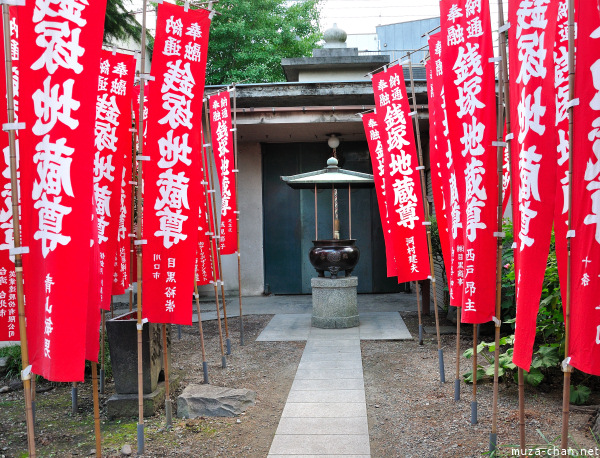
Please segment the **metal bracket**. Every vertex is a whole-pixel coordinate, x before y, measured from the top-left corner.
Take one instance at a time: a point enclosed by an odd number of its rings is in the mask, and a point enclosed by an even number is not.
[[[501,33],[507,31],[511,26],[510,22],[508,22],[506,23],[500,27],[499,26],[498,32]]]
[[[29,247],[23,246],[19,247],[17,247],[9,248],[9,255],[18,255],[27,254],[31,251],[29,251]]]
[[[25,129],[26,126],[24,122],[20,122],[22,123],[8,123],[2,124],[2,130],[6,132],[10,131],[17,130]]]
[[[25,0],[0,0],[0,4],[4,4],[10,6],[25,6]]]
[[[135,246],[142,245],[143,245],[147,244],[147,240],[135,240],[134,243]]]
[[[508,143],[508,141],[514,139],[514,134],[512,133],[510,133],[506,135],[505,139]]]
[[[30,365],[25,368],[25,369],[21,371],[21,380],[29,380],[31,379],[31,375],[32,365]]]
[[[495,317],[492,317],[493,322],[495,323],[496,327],[501,327],[502,322],[501,321],[501,320],[494,316]]]
[[[574,238],[575,236],[575,230],[570,230],[568,231],[567,232],[567,233],[566,237],[569,238]]]
[[[494,232],[494,237],[499,238],[504,238],[505,236],[505,232]]]
[[[425,170],[425,167],[423,166],[418,166],[414,169],[417,170]]]
[[[575,98],[567,102],[565,105],[566,108],[570,108],[576,106],[578,106],[580,102],[579,98]]]
[[[141,80],[154,81],[155,81],[155,77],[149,74],[142,73],[139,77]]]
[[[493,141],[492,144],[493,147],[507,147],[508,145],[508,143],[507,142],[503,142]]]
[[[136,155],[136,160],[139,161],[150,161],[150,156]]]

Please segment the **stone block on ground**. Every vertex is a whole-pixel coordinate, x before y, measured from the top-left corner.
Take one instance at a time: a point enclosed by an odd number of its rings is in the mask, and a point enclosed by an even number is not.
[[[246,411],[247,408],[255,404],[256,393],[247,389],[236,389],[206,385],[191,384],[187,386],[177,400],[177,414],[179,418],[196,418],[201,416],[224,417],[231,417],[239,415]]]
[[[358,281],[357,277],[345,277],[336,279],[316,277],[311,279],[313,305],[312,322],[313,327],[329,329],[342,328],[349,328],[359,326],[359,319],[357,303],[357,287]]]
[[[138,398],[137,394],[122,394],[116,393],[107,400],[106,409],[106,413],[109,419],[129,417],[136,417],[138,414]],[[148,394],[144,394],[143,399],[143,403],[144,417],[148,417],[152,416],[160,409],[164,408],[165,402],[165,395],[166,389],[164,381],[158,383],[155,391]],[[179,387],[179,375],[172,373],[170,379],[170,389],[172,404],[174,404],[173,393]]]

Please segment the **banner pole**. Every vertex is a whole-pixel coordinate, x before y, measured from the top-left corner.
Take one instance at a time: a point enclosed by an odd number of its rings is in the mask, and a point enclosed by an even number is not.
[[[456,321],[457,319],[456,334],[456,362],[455,360],[456,368],[455,382],[454,393],[454,399],[456,402],[460,401],[460,392],[461,388],[460,381],[460,361],[461,351],[460,347],[461,327],[461,307],[456,307],[457,314]]]
[[[143,373],[143,340],[142,333],[143,329],[142,314],[142,230],[143,208],[142,184],[143,182],[143,161],[138,161],[136,198],[137,202],[137,216],[136,239],[136,251],[137,273],[137,341],[138,391],[138,413],[137,436],[137,448],[138,454],[143,454],[145,449],[144,438],[144,409],[143,396],[144,392]],[[144,121],[143,117],[144,111],[144,80],[140,78],[140,90],[138,128],[138,139],[139,155],[143,157],[144,143]],[[145,73],[146,69],[146,22],[147,0],[143,0],[142,23],[140,70],[141,75]]]
[[[74,416],[77,414],[78,410],[78,386],[77,382],[72,382],[72,389],[71,393],[72,405],[72,415]]]
[[[162,342],[164,371],[165,381],[165,403],[166,425],[166,429],[169,430],[172,428],[172,406],[170,396],[170,377],[168,355],[167,325],[164,322],[162,325]]]
[[[201,347],[204,383],[209,385],[208,368],[208,364],[206,358],[205,346],[203,330],[200,305],[199,298],[197,281],[195,276],[194,281],[194,289],[198,318],[200,337],[200,341]]]
[[[105,310],[101,310],[101,339],[100,352],[101,362],[100,373],[99,392],[104,395],[105,373],[105,327],[106,321]],[[112,303],[112,296],[111,301]]]
[[[417,304],[418,322],[418,341],[419,345],[423,345],[423,328],[422,321],[421,306],[420,299],[419,282],[415,280],[415,288]]]
[[[229,356],[231,347],[228,329],[228,324],[226,308],[226,301],[224,291],[223,279],[221,262],[219,230],[216,207],[216,197],[215,199],[216,190],[213,173],[213,154],[214,156],[210,135],[209,107],[207,98],[204,103],[205,109],[205,118],[207,129],[207,135],[210,139],[206,150],[206,154],[203,159],[203,164],[207,173],[204,174],[212,195],[207,209],[212,216],[212,224],[211,231],[213,234],[211,238],[217,240],[217,243],[211,244],[211,248],[215,250],[214,259],[214,270],[218,271],[221,285],[221,297],[223,308],[223,318],[225,330],[226,344],[226,354]],[[215,289],[217,289],[217,285],[215,282]],[[226,363],[223,367],[226,367]]]
[[[91,360],[92,378],[93,408],[94,414],[95,445],[96,447],[96,457],[102,457],[101,446],[101,434],[100,421],[99,404],[98,381],[98,371],[97,362]]]
[[[568,449],[568,439],[570,408],[570,387],[571,375],[573,368],[569,363],[570,316],[571,302],[571,265],[572,261],[571,252],[571,237],[567,236],[567,280],[565,314],[565,360],[562,365],[564,375],[563,386],[562,419],[561,444],[561,449],[566,452]],[[568,0],[569,41],[568,45],[569,97],[569,101],[573,100],[575,96],[575,35],[574,31],[575,23],[575,17],[574,0]],[[574,106],[570,105],[568,110],[569,128],[569,168],[568,175],[569,179],[568,188],[568,197],[569,201],[568,214],[568,231],[572,231],[572,205],[573,161],[573,116]]]
[[[445,374],[443,354],[443,350],[441,344],[441,340],[437,299],[435,270],[433,260],[433,256],[431,230],[430,210],[426,187],[423,155],[419,127],[419,118],[417,106],[412,64],[410,57],[408,61],[410,79],[411,85],[412,101],[414,116],[419,165],[421,181],[421,190],[424,209],[424,224],[426,228],[430,269],[430,278],[433,292],[435,320],[439,363],[440,381],[441,384],[445,383]]]
[[[226,368],[227,364],[226,359],[223,340],[223,335],[221,323],[218,289],[216,276],[218,265],[215,251],[214,234],[214,227],[211,226],[210,221],[212,213],[210,209],[210,204],[208,194],[209,188],[208,175],[205,157],[208,152],[208,147],[203,146],[201,149],[202,159],[202,167],[204,171],[204,184],[207,215],[208,231],[210,235],[209,245],[210,243],[211,258],[213,269],[213,284],[214,288],[216,312],[219,336],[219,340],[222,359],[221,362],[222,368]],[[210,125],[208,117],[208,111],[207,98],[204,102],[205,116],[205,127],[204,125],[205,141],[210,138]]]
[[[503,213],[503,147],[508,148],[510,158],[510,143],[504,144],[504,123],[506,118],[508,135],[510,131],[510,119],[508,113],[510,107],[509,100],[509,84],[507,68],[507,56],[505,36],[504,32],[499,32],[498,48],[501,59],[498,71],[498,86],[497,143],[498,204],[497,213],[497,254],[496,277],[495,338],[494,366],[493,401],[492,428],[490,435],[489,450],[492,454],[497,450],[497,430],[499,386],[499,371],[501,316],[502,276],[502,253],[504,236],[502,223]],[[498,23],[499,31],[505,25],[502,0],[498,0]]]
[[[137,150],[136,141],[137,128],[135,126],[135,115],[132,120],[134,127],[132,134],[133,137],[132,142],[132,160],[131,187],[131,206],[130,210],[131,214],[130,229],[130,234],[134,234],[135,226],[135,221],[134,217],[135,211],[135,200],[134,198],[136,187],[135,183],[137,178],[137,171],[136,154]],[[129,288],[129,312],[131,313],[133,309],[133,286],[134,280],[132,275],[133,271],[135,250],[134,249],[133,237],[129,237],[130,243],[130,266],[129,279],[130,283]],[[140,137],[138,134],[137,141],[139,142]],[[132,112],[133,110],[133,101],[132,103]],[[143,131],[142,133],[142,140],[143,138]]]
[[[31,375],[28,370],[30,370],[26,329],[26,323],[23,284],[22,254],[16,252],[14,261],[15,267],[20,340],[21,346],[21,359],[23,371],[21,375],[24,391],[26,414],[26,424],[29,456],[36,457],[35,440],[31,387]],[[14,245],[15,249],[20,248],[21,240],[19,206],[19,193],[17,173],[15,130],[8,130],[11,179],[11,199],[13,222]],[[7,119],[10,124],[15,123],[11,48],[10,29],[10,16],[9,5],[2,4],[6,81],[7,109]]]
[[[477,324],[473,324],[473,354],[472,371],[473,382],[472,391],[471,414],[471,425],[475,425],[478,423],[477,406],[477,354],[478,338],[477,334],[478,326]]]
[[[237,123],[237,90],[235,82],[233,85],[233,117],[234,139],[234,166],[236,173],[235,177],[236,205],[237,212],[236,216],[237,222],[237,253],[238,275],[239,316],[240,336],[240,345],[244,346],[244,331],[243,318],[242,295],[241,262],[240,228],[239,186],[238,182],[239,178],[238,144]]]
[[[522,368],[518,368],[518,376],[519,410],[518,417],[519,433],[519,437],[520,449],[522,456],[525,456],[526,450],[526,442],[525,419],[525,401],[524,378],[524,372]]]

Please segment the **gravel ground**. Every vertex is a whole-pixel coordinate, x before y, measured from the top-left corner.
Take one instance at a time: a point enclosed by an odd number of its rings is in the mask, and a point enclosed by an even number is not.
[[[442,387],[439,382],[437,348],[431,336],[427,335],[423,347],[415,341],[362,341],[362,351],[372,457],[480,457],[487,452],[491,420],[492,384],[484,383],[479,385],[479,425],[470,426],[471,387],[462,383],[462,400],[456,404],[453,399],[455,337],[443,335],[443,343],[447,381]],[[164,411],[146,420],[146,457],[266,457],[304,348],[304,342],[255,342],[256,337],[273,316],[245,316],[245,347],[238,346],[239,331],[237,318],[228,321],[233,350],[226,369],[222,370],[216,321],[204,323],[210,382],[215,385],[255,390],[258,402],[239,418],[203,418],[192,420],[174,419],[171,432],[164,429]],[[70,386],[41,384],[40,388],[49,390],[37,396],[37,440],[39,456],[85,456],[93,452],[94,444],[90,382],[80,386],[79,413],[71,416]],[[541,434],[551,443],[559,437],[561,424],[561,380],[555,384],[527,390],[527,443],[545,444]],[[22,392],[14,391],[0,395],[0,456],[21,457],[26,448]],[[173,371],[179,375],[181,382],[173,400],[188,383],[201,383],[202,365],[197,326],[183,328],[181,341],[173,332]],[[516,384],[500,384],[498,437],[502,455],[511,455],[507,445],[518,443]],[[103,456],[119,456],[123,445],[128,444],[136,451],[136,419],[109,420],[102,418]],[[571,444],[579,448],[596,446],[589,431],[593,410],[578,409],[571,414]],[[414,314],[402,314],[411,333],[417,335],[417,320]],[[101,405],[112,394],[113,384],[108,382],[106,394],[101,396]],[[466,372],[472,363],[462,357],[461,372]],[[463,351],[471,346],[470,339],[466,335],[461,344]],[[424,317],[424,325],[433,324],[433,318]]]

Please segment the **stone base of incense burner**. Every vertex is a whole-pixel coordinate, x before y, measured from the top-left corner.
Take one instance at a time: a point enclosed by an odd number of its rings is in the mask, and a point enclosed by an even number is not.
[[[313,327],[329,329],[355,327],[359,325],[359,320],[357,304],[357,287],[358,281],[357,277],[352,276],[341,278],[326,278],[320,277],[311,279],[313,309],[311,322]]]

